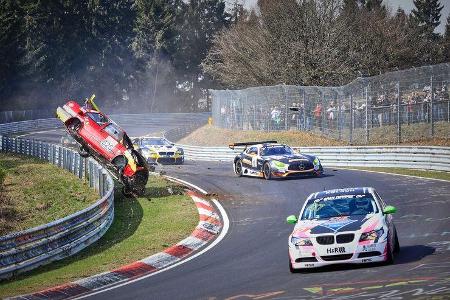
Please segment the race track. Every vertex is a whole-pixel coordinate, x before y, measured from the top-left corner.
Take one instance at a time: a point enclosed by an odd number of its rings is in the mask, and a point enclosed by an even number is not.
[[[435,296],[450,299],[450,183],[441,181],[357,171],[326,169],[324,177],[289,180],[277,180],[269,181],[253,178],[237,178],[233,173],[231,163],[212,163],[187,161],[184,166],[163,166],[167,174],[192,182],[211,193],[215,193],[230,217],[230,229],[223,241],[206,253],[178,267],[138,281],[88,297],[92,299],[209,299],[430,299]],[[293,227],[285,222],[286,216],[298,213],[304,200],[311,193],[325,189],[349,187],[354,186],[373,186],[388,204],[395,205],[398,210],[395,219],[401,247],[401,251],[394,266],[369,265],[358,267],[335,267],[295,274],[290,274],[288,266],[287,239]],[[58,140],[58,131],[36,134],[27,137]],[[146,134],[148,129],[134,130],[133,135]]]

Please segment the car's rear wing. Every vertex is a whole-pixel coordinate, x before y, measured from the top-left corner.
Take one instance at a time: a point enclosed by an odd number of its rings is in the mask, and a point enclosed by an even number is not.
[[[235,147],[244,146],[246,148],[248,146],[262,144],[277,143],[277,141],[256,141],[252,142],[241,142],[229,144],[229,148],[234,150]]]

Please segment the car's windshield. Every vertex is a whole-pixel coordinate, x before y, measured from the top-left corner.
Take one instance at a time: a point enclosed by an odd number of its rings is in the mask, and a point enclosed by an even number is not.
[[[342,195],[332,196],[316,199],[312,199],[308,201],[301,217],[302,220],[306,220],[319,219],[319,220],[342,216],[361,215],[365,215],[378,212],[378,207],[371,194],[357,194],[355,195]]]
[[[261,149],[261,156],[281,155],[289,155],[293,154],[293,150],[288,146],[284,145],[277,145],[273,146],[263,146]]]
[[[147,138],[142,140],[142,145],[145,146],[152,146],[156,145],[161,146],[170,145],[170,143],[166,140],[162,138]]]
[[[108,118],[102,114],[95,112],[91,112],[87,113],[87,115],[100,126],[110,122]]]

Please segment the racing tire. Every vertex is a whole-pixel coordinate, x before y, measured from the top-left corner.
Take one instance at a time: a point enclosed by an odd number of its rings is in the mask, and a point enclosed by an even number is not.
[[[400,251],[400,246],[397,233],[396,229],[394,230],[395,234],[395,238],[394,251],[393,250],[394,254],[398,254]]]
[[[272,173],[270,165],[267,161],[265,164],[264,162],[263,169],[263,173],[264,179],[268,180],[272,179]]]
[[[299,273],[300,270],[298,269],[293,268],[292,264],[289,258],[289,269],[291,273]]]
[[[388,240],[387,247],[387,257],[384,263],[386,265],[390,265],[394,264],[394,249],[391,250],[390,243]]]
[[[132,192],[128,187],[124,186],[122,188],[122,194],[127,198],[133,198],[134,196]]]
[[[235,163],[235,172],[238,177],[241,177],[243,174],[243,169],[242,162],[241,160],[237,160]]]
[[[69,131],[69,132],[74,133],[78,132],[82,125],[80,120],[76,118],[74,118],[67,123],[67,127]]]
[[[86,158],[90,156],[90,154],[89,153],[85,147],[80,145],[78,151],[79,155],[84,158]]]

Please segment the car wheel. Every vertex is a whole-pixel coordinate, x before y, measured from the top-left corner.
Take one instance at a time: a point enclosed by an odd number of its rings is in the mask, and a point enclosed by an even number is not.
[[[387,256],[385,262],[386,265],[389,265],[394,264],[394,256],[393,249],[391,249],[390,243],[388,240],[387,247]]]
[[[80,145],[79,148],[78,152],[81,157],[85,158],[89,157],[89,153],[85,147]]]
[[[124,186],[122,188],[122,194],[127,198],[133,198],[134,196],[130,189],[128,187]]]
[[[289,269],[291,273],[297,273],[300,271],[297,269],[293,268],[290,258],[289,261]]]
[[[394,253],[397,254],[400,252],[400,246],[397,233],[396,228],[395,230],[395,240]]]
[[[76,133],[81,127],[81,121],[75,118],[69,122],[67,126],[68,130],[72,133]]]
[[[263,175],[266,180],[270,180],[272,177],[272,173],[271,168],[268,162],[266,162],[263,166]]]
[[[243,174],[243,169],[241,160],[239,160],[235,162],[235,172],[238,177],[241,177]]]

